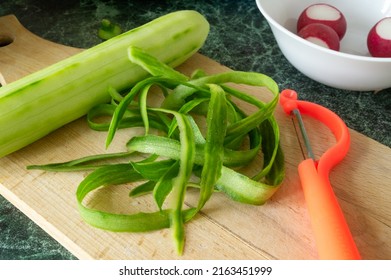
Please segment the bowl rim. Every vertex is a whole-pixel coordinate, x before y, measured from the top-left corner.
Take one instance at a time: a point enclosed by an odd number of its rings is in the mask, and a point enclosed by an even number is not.
[[[329,54],[338,56],[342,58],[352,59],[357,60],[370,62],[383,63],[391,63],[391,57],[389,58],[366,56],[351,54],[339,51],[328,49],[324,47],[319,46],[304,39],[289,30],[280,24],[275,20],[266,12],[261,3],[261,0],[256,0],[256,5],[257,3],[258,8],[269,24],[273,25],[281,31],[287,35],[295,40],[297,40],[308,46],[316,49],[322,52],[329,53]]]

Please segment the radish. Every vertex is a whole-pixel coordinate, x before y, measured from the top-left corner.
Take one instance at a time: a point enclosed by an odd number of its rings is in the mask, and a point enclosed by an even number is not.
[[[337,51],[339,51],[340,47],[340,43],[338,34],[330,27],[326,25],[319,23],[313,23],[308,25],[307,25],[300,30],[298,34],[301,37],[311,42],[324,47]]]
[[[344,15],[338,9],[333,6],[326,4],[320,3],[322,4],[314,4],[306,8],[300,15],[297,24],[297,30],[298,32],[304,27],[309,24],[314,23],[319,23],[324,24],[330,27],[335,30],[338,35],[340,41],[344,37],[347,27],[347,23]]]
[[[374,57],[391,57],[391,17],[386,17],[379,21],[373,26],[369,32],[367,39],[367,44],[370,54]]]

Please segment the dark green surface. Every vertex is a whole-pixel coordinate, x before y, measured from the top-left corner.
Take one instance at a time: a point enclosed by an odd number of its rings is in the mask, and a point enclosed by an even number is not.
[[[341,116],[348,126],[386,145],[391,147],[391,88],[376,94],[369,92],[354,92],[339,90],[322,85],[304,76],[289,64],[278,48],[268,25],[256,7],[255,0],[185,1],[132,1],[70,0],[66,1],[50,0],[0,0],[0,15],[15,14],[24,26],[41,37],[59,43],[76,47],[88,48],[102,41],[95,35],[102,19],[106,18],[121,25],[124,30],[133,28],[169,12],[184,9],[194,9],[205,15],[211,25],[210,35],[201,53],[235,70],[255,71],[270,75],[282,88],[292,88],[299,92],[300,98],[318,103],[329,108]],[[8,202],[0,196],[0,259],[75,259],[71,254]]]

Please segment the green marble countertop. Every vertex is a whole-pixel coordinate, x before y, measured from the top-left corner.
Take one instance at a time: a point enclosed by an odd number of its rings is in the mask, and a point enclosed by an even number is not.
[[[327,87],[309,79],[296,70],[284,57],[277,46],[267,22],[260,13],[254,0],[184,1],[177,0],[167,1],[147,1],[137,0],[133,1],[77,0],[60,1],[56,0],[2,0],[0,6],[0,16],[14,14],[27,29],[44,38],[55,42],[75,47],[88,48],[102,41],[95,35],[101,20],[106,18],[121,25],[125,30],[133,28],[171,11],[186,9],[194,9],[205,15],[211,25],[210,37],[199,52],[235,70],[255,71],[270,75],[282,88],[292,88],[300,93],[300,98],[320,104],[333,110],[346,122],[349,127],[391,148],[391,88],[375,94],[371,92],[354,92]],[[76,258],[0,195],[0,259],[74,259]]]

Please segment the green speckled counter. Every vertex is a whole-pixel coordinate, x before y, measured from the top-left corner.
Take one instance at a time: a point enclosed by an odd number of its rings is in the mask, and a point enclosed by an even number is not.
[[[235,70],[254,71],[265,73],[275,79],[281,88],[293,88],[299,92],[301,98],[326,106],[342,117],[349,127],[391,148],[391,88],[375,94],[371,92],[354,92],[339,90],[322,85],[304,76],[289,64],[278,48],[266,20],[261,15],[254,0],[233,1],[229,0],[211,1],[206,0],[196,1],[136,1],[72,0],[65,1],[51,0],[2,0],[0,6],[0,16],[15,14],[22,24],[32,32],[46,39],[59,43],[76,47],[87,48],[99,43],[100,39],[95,35],[101,19],[107,18],[119,24],[125,29],[133,28],[169,12],[184,9],[194,9],[205,15],[211,25],[210,35],[201,53]],[[7,201],[0,195],[0,259],[75,259],[71,254]]]

